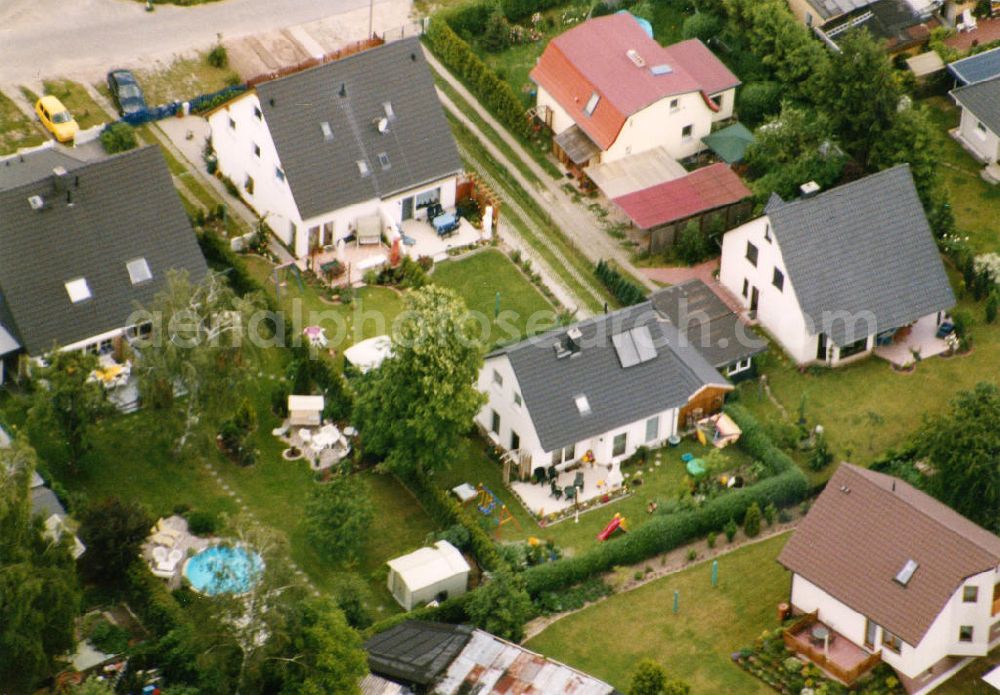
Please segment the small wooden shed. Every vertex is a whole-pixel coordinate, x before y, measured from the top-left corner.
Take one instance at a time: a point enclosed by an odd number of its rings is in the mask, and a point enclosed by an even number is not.
[[[289,424],[293,426],[319,426],[322,421],[322,415],[325,405],[323,396],[289,395],[288,400]]]

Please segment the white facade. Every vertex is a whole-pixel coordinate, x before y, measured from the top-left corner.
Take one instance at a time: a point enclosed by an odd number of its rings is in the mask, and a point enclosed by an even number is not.
[[[439,189],[439,202],[444,209],[454,209],[456,201],[457,174],[426,183],[381,199],[376,198],[331,210],[305,220],[301,217],[265,119],[261,111],[258,95],[252,91],[235,99],[209,115],[208,120],[220,172],[234,182],[243,198],[268,224],[278,237],[291,249],[297,258],[308,257],[312,245],[332,246],[339,240],[351,235],[359,218],[377,215],[382,218],[383,232],[387,233],[404,219],[404,200],[412,199],[412,215],[417,218],[427,215],[416,199],[418,195]],[[348,172],[343,175],[353,175],[357,172]]]
[[[957,130],[958,137],[962,143],[977,159],[986,164],[996,163],[998,159],[998,151],[1000,151],[1000,138],[967,109],[962,107],[960,123]]]
[[[628,117],[613,142],[600,156],[600,163],[608,163],[658,147],[665,147],[673,158],[682,159],[692,156],[705,149],[700,139],[711,133],[713,123],[733,117],[736,87],[709,96],[718,100],[720,110],[712,112],[701,93],[697,91],[663,98]],[[537,102],[539,107],[546,107],[551,110],[550,126],[556,136],[573,125],[575,121],[542,86],[538,86]]]
[[[765,215],[726,233],[723,238],[720,266],[720,281],[779,343],[782,347],[798,364],[821,363],[835,366],[864,357],[875,347],[874,335],[867,335],[863,348],[846,357],[841,357],[842,348],[823,336],[822,325],[813,325],[814,320],[822,321],[825,317],[807,317],[802,310],[787,270],[777,241],[772,232],[769,218]],[[756,251],[756,262],[751,261],[754,247]]]
[[[883,644],[884,631],[881,626],[869,623],[867,617],[851,608],[799,575],[793,575],[792,581],[791,604],[798,610],[805,613],[817,611],[819,620],[852,642],[872,653],[880,652],[882,660],[903,675],[915,680],[923,686],[923,680],[930,684],[941,672],[929,670],[947,657],[985,656],[990,648],[990,634],[996,634],[996,627],[1000,620],[1000,612],[994,614],[995,585],[1000,581],[1000,572],[990,570],[969,578],[953,593],[917,646],[902,642],[898,653]],[[975,601],[966,600],[965,587],[975,587]]]
[[[547,451],[542,447],[530,415],[521,395],[521,389],[507,355],[498,355],[487,360],[480,372],[477,388],[489,398],[476,417],[476,421],[496,445],[505,450],[516,454],[521,461],[530,461],[530,468],[543,467],[578,459],[588,451],[592,452],[597,463],[608,464],[621,461],[632,455],[639,446],[657,447],[677,432],[678,408],[671,408],[591,437],[557,451]]]
[[[433,547],[426,547],[388,562],[389,570],[387,585],[389,590],[400,605],[408,611],[419,605],[441,598],[449,598],[462,595],[466,592],[470,567],[459,550],[446,541],[437,541]]]

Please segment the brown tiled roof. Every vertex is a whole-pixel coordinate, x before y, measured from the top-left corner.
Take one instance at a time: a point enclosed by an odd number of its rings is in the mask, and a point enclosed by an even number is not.
[[[777,559],[782,565],[890,631],[912,646],[918,645],[936,617],[960,585],[969,577],[1000,565],[1000,539],[909,484],[895,478],[844,463],[840,467]],[[896,575],[910,559],[919,564],[906,587],[894,580]]]

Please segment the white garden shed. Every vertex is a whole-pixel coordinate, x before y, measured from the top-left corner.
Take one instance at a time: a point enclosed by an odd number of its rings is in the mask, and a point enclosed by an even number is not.
[[[325,405],[323,396],[317,396],[289,395],[288,400],[289,424],[293,426],[319,426],[322,421],[322,415]]]
[[[388,561],[389,571],[387,586],[398,603],[407,611],[418,605],[437,599],[449,598],[462,595],[466,592],[470,567],[459,550],[447,541],[437,541],[433,547],[424,547],[412,553]]]

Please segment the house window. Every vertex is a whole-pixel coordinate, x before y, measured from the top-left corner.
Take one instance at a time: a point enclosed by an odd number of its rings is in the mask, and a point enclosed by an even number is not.
[[[229,120],[229,126],[231,130],[235,130],[236,128],[236,123],[234,119],[230,117]]]
[[[878,625],[866,617],[866,623],[864,643],[867,648],[873,649],[876,642],[876,633]]]
[[[257,106],[254,106],[254,114],[255,118],[259,121],[262,120],[262,113],[261,109]]]
[[[764,236],[765,240],[769,242],[769,243],[772,242],[772,239],[770,231],[770,227],[769,223],[765,225],[765,229]]]
[[[974,630],[973,626],[965,625],[960,626],[959,633],[959,641],[964,642],[969,642],[973,641]]]
[[[749,284],[748,279],[744,279],[742,287],[742,291],[741,293],[744,298],[747,298],[749,293]]]
[[[586,105],[584,111],[587,116],[591,116],[595,111],[600,99],[600,94],[593,92]]]
[[[125,263],[130,279],[132,285],[137,285],[152,279],[152,275],[148,263],[145,258],[138,258]]]
[[[275,167],[275,174],[276,178],[280,181],[285,181],[285,174],[281,168],[279,167]]]
[[[963,603],[976,603],[978,600],[978,586],[963,586]]]
[[[616,435],[613,440],[612,452],[612,456],[620,456],[625,454],[627,443],[627,433],[623,432],[623,433]]]
[[[682,137],[685,141],[691,139],[693,132],[693,125],[688,124],[682,128]]]
[[[492,409],[491,414],[491,432],[499,434],[500,430],[501,423],[500,416],[498,412]]]
[[[746,359],[738,361],[730,365],[727,369],[727,375],[730,376],[749,370],[751,365],[751,358],[746,358]]]
[[[975,127],[977,135],[981,138],[985,138],[987,134],[987,130],[985,126],[981,121],[977,121]]]
[[[723,97],[720,93],[720,95],[716,95],[711,97],[711,101],[715,104],[717,108],[722,108],[722,103]]]
[[[745,257],[753,266],[757,267],[758,255],[758,248],[753,243],[748,241],[746,251]]]
[[[902,646],[902,642],[900,638],[884,628],[882,630],[882,643],[884,647],[895,653],[899,654]]]
[[[648,419],[646,422],[646,429],[645,442],[651,442],[657,440],[659,437],[659,415]]]
[[[249,195],[253,195],[254,191],[254,180],[251,175],[247,175],[245,180],[244,187],[246,191]]]
[[[776,267],[774,269],[772,283],[779,291],[783,291],[784,276],[782,272]]]
[[[517,407],[521,407],[523,402],[522,398],[520,393],[515,391],[513,395],[513,399],[514,403]]]
[[[415,196],[415,205],[416,209],[425,208],[440,201],[440,188],[436,188],[429,191],[426,191]]]
[[[260,158],[261,152],[260,146],[255,143],[252,143],[252,150],[255,157]]]
[[[575,445],[568,445],[570,446],[555,450],[552,454],[552,464],[553,466],[574,460],[575,456]]]
[[[503,385],[503,376],[495,369],[493,370],[492,379],[493,383],[501,388]]]
[[[674,98],[670,100],[669,105],[671,111],[677,111],[679,108],[679,98]]]
[[[75,304],[91,298],[91,292],[86,279],[81,277],[67,281],[65,287],[71,301]]]
[[[844,359],[861,353],[865,351],[867,347],[868,339],[866,335],[860,339],[840,348],[839,353],[839,358]]]
[[[520,439],[518,433],[512,430],[511,432],[510,445],[510,450],[518,450],[520,446]]]

